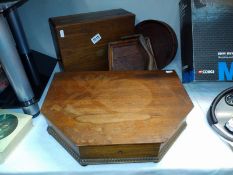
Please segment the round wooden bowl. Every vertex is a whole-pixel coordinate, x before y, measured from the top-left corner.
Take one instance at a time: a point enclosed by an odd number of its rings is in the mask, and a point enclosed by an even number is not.
[[[150,38],[153,51],[155,56],[158,69],[162,69],[170,63],[174,58],[176,54],[178,46],[178,43],[176,35],[173,29],[167,24],[163,22],[155,20],[146,20],[136,25],[136,32],[140,34],[144,34],[142,35]]]

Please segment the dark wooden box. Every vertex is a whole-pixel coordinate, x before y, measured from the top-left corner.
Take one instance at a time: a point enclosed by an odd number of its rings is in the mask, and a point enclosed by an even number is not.
[[[123,36],[127,35],[134,34],[135,15],[129,12],[122,9],[116,9],[112,10],[80,14],[68,16],[55,17],[49,19],[50,24],[56,50],[58,58],[61,59],[65,71],[79,71],[86,70],[90,71],[97,70],[108,70],[108,57],[107,53],[108,43],[114,41],[119,40]],[[101,37],[100,41],[94,44],[91,40],[93,37],[99,35]]]
[[[192,103],[175,73],[167,73],[163,71],[137,71],[123,72],[115,71],[107,72],[103,71],[97,72],[94,71],[90,72],[66,72],[57,74],[49,90],[41,111],[46,117],[49,125],[48,130],[50,134],[54,136],[81,165],[108,163],[143,162],[151,161],[156,162],[160,160],[186,125],[185,120],[186,116],[192,108]]]

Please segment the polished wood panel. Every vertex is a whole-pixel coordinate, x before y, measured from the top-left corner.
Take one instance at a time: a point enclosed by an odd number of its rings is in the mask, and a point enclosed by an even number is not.
[[[53,36],[58,58],[62,61],[65,71],[79,71],[86,70],[90,71],[97,70],[108,70],[108,58],[107,53],[108,43],[114,41],[119,40],[120,37],[134,33],[135,15],[122,9],[114,9],[116,10],[111,10],[81,14],[66,16],[50,18],[50,24]],[[97,34],[100,35],[102,39],[97,43],[95,44],[92,43],[91,38]],[[62,31],[65,36],[61,37],[61,31]]]
[[[166,143],[175,135],[184,124],[184,120],[186,116],[192,108],[192,103],[175,73],[167,73],[164,71],[139,71],[117,72],[106,72],[72,72],[60,73],[56,75],[43,105],[42,112],[47,118],[51,127],[56,128],[78,148],[79,152],[79,156],[84,159],[110,158],[111,157],[115,158],[156,157],[157,161],[160,151],[164,151]]]

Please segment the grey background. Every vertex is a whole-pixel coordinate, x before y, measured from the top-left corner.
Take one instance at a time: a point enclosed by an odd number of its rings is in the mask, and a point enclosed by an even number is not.
[[[48,18],[50,17],[67,15],[79,13],[99,11],[100,10],[107,10],[117,8],[122,8],[136,14],[136,23],[148,19],[154,19],[163,21],[169,24],[174,30],[176,32],[179,43],[180,34],[179,13],[179,0],[28,0],[24,5],[20,7],[18,11],[31,49],[38,51],[53,57],[56,57],[56,55],[48,22]],[[181,67],[180,62],[180,43],[179,48],[175,59],[168,69],[175,69],[179,72]]]

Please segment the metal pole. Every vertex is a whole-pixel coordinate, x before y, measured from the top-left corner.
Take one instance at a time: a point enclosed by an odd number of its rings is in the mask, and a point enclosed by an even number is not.
[[[0,61],[7,76],[11,85],[13,88],[19,100],[22,104],[24,113],[31,115],[36,116],[40,113],[38,104],[35,102],[34,95],[22,64],[20,60],[20,58],[16,48],[16,45],[13,38],[11,33],[8,24],[3,15],[4,14],[0,14]]]
[[[33,83],[37,86],[41,85],[40,84],[40,80],[39,75],[37,71],[34,63],[32,59],[31,58],[30,51],[26,38],[25,34],[16,9],[9,9],[5,14],[6,18],[17,46],[19,53],[22,57],[23,64],[25,64],[26,71],[32,78]]]

